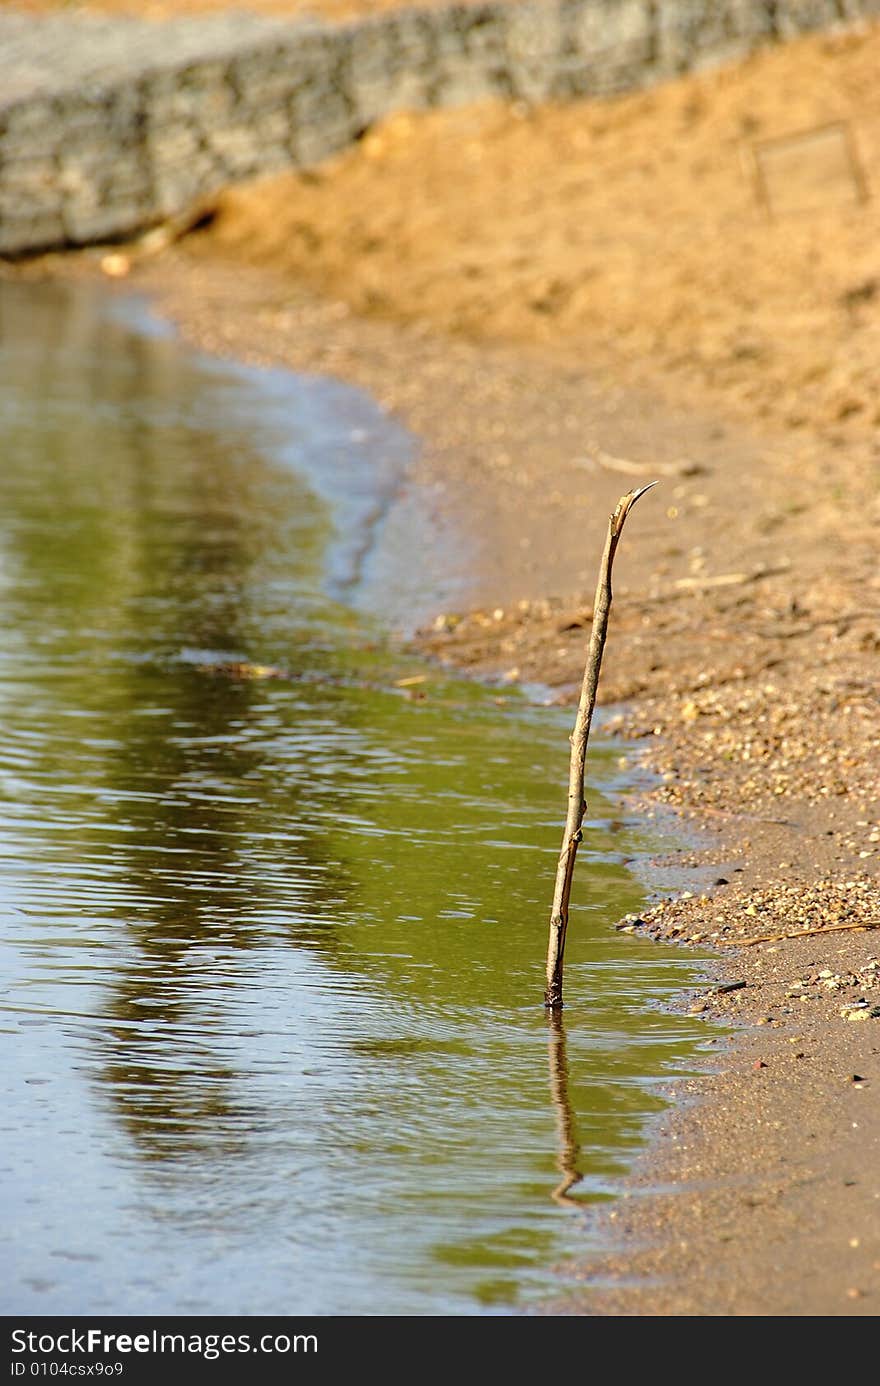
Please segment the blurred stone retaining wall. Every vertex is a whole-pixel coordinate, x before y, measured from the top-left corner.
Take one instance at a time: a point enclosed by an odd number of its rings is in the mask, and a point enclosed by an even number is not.
[[[123,238],[185,211],[220,188],[273,170],[316,163],[351,143],[376,120],[393,111],[455,105],[493,97],[527,103],[607,95],[745,54],[760,44],[814,29],[880,15],[880,0],[530,0],[522,4],[495,1],[422,10],[409,9],[335,26],[314,21],[281,23],[241,12],[155,24],[129,19],[56,15],[40,19],[5,9],[0,13],[0,256]]]

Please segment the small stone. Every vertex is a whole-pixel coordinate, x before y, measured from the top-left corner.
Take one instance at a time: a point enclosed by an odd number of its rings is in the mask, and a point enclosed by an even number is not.
[[[131,262],[128,256],[120,253],[110,253],[102,258],[100,262],[101,271],[107,276],[113,278],[122,278],[129,274],[131,267]]]

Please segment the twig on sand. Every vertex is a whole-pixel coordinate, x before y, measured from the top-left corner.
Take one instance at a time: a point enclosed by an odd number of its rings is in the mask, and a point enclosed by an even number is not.
[[[546,972],[545,1005],[552,1010],[562,1008],[564,946],[568,924],[570,897],[576,853],[582,837],[581,829],[586,807],[584,796],[584,776],[586,751],[606,638],[612,598],[611,576],[614,557],[627,515],[637,500],[657,483],[653,482],[629,492],[621,498],[609,520],[608,531],[597,583],[589,648],[577,714],[572,735],[569,778],[568,809],[561,853],[558,861],[550,925]]]
[[[853,930],[865,930],[880,928],[880,920],[848,922],[832,925],[809,927],[793,931],[739,940],[729,940],[738,946],[747,947],[802,937],[820,935],[835,932]]]
[[[594,445],[586,457],[580,460],[587,465],[634,476],[659,472],[662,476],[677,477],[686,477],[700,474],[705,470],[702,466],[687,459],[664,463],[653,462],[644,464],[612,454]]]
[[[678,590],[688,590],[701,591],[707,589],[718,588],[748,584],[771,577],[788,573],[790,564],[785,563],[772,567],[760,567],[751,571],[677,578],[673,585]]]

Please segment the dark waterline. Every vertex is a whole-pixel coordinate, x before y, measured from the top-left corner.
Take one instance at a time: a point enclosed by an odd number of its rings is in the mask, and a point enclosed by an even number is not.
[[[91,291],[0,283],[0,709],[0,1021],[6,1054],[0,1079],[7,1133],[0,1158],[2,1309],[5,1313],[456,1314],[512,1312],[558,1286],[551,1266],[590,1247],[581,1205],[610,1196],[661,1103],[656,1080],[683,1074],[706,1031],[662,1004],[695,975],[682,955],[614,934],[608,923],[642,899],[624,863],[645,846],[594,788],[573,913],[564,1032],[549,1029],[540,1003],[546,911],[564,797],[567,715],[442,677],[389,649],[364,608],[381,606],[381,583],[369,572],[378,533],[405,480],[413,443],[362,395],[339,385],[207,363],[164,334],[135,331]],[[281,668],[284,677],[232,677],[240,661]],[[612,749],[593,757],[593,773],[609,782],[615,774]]]

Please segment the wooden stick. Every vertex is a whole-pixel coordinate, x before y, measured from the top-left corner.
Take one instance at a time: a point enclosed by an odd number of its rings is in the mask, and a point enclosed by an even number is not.
[[[614,557],[627,515],[637,500],[657,483],[653,481],[622,496],[610,518],[596,589],[589,648],[574,729],[570,738],[571,746],[567,816],[561,852],[558,862],[550,924],[546,971],[545,1005],[551,1009],[562,1009],[564,947],[568,925],[570,896],[576,855],[582,836],[581,828],[586,808],[584,797],[584,776],[586,752],[608,626],[612,597],[611,576]]]
[[[810,927],[790,932],[739,940],[725,940],[733,943],[737,946],[747,947],[801,937],[821,935],[827,933],[852,930],[867,930],[880,927],[880,921],[861,921],[831,925]]]

